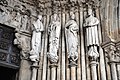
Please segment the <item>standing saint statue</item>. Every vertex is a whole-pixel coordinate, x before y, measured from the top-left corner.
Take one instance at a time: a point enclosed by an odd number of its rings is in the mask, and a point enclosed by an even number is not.
[[[60,34],[61,26],[60,20],[57,14],[53,14],[51,20],[48,31],[49,31],[49,48],[48,57],[50,61],[51,62],[53,63],[57,63],[58,59],[57,50],[58,52],[59,44],[59,38]]]
[[[99,45],[98,31],[98,27],[97,27],[99,23],[99,20],[95,17],[93,15],[92,9],[89,8],[88,11],[88,16],[85,20],[84,26],[86,30],[86,42],[88,49],[88,56],[92,58],[92,60],[96,60],[99,56],[99,54],[97,50],[97,48]]]
[[[21,22],[22,24],[20,29],[26,31],[26,29],[28,21],[28,16],[26,14],[22,16]]]
[[[37,21],[33,23],[33,27],[32,38],[31,44],[32,48],[31,46],[30,57],[31,61],[35,61],[33,62],[39,61],[39,56],[41,49],[40,51],[41,47],[41,32],[45,31],[44,30],[44,27],[41,21],[42,19],[42,15],[38,15],[38,17]]]
[[[73,12],[70,12],[70,19],[65,25],[65,27],[67,31],[66,36],[67,34],[67,38],[68,50],[68,58],[71,60],[69,61],[75,62],[78,58],[78,40],[77,33],[79,29],[79,28],[75,20],[75,16]]]

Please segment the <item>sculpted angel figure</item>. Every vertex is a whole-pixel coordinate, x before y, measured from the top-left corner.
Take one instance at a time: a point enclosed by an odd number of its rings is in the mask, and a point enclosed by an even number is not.
[[[56,63],[58,61],[58,57],[57,53],[59,46],[59,40],[61,25],[60,20],[57,14],[53,14],[51,20],[49,27],[49,48],[48,57],[50,61],[51,62]]]
[[[70,19],[65,25],[65,27],[67,31],[66,32],[67,37],[68,51],[68,58],[73,62],[75,62],[78,58],[78,40],[77,33],[79,29],[79,28],[75,20],[75,16],[73,12],[70,12]]]
[[[98,31],[98,28],[99,20],[95,17],[93,15],[92,9],[89,8],[88,11],[88,17],[85,19],[84,26],[86,30],[86,42],[88,49],[88,56],[94,59],[98,58],[99,56],[99,52],[98,54],[97,48],[99,45]]]
[[[42,15],[38,15],[38,17],[37,21],[33,23],[33,30],[32,35],[31,46],[30,57],[31,61],[39,61],[39,56],[41,49],[41,36],[43,35],[41,35],[44,30],[44,28],[43,24],[41,20],[42,20]]]

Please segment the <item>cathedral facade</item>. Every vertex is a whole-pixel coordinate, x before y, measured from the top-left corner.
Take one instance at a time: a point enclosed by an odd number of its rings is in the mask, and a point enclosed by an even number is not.
[[[0,3],[0,79],[9,80],[120,80],[120,35],[120,0],[1,0]]]

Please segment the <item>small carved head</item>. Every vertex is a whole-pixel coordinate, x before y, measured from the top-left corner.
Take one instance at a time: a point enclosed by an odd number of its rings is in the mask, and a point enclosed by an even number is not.
[[[42,20],[42,15],[38,15],[38,19]]]
[[[72,12],[70,12],[70,17],[71,19],[75,19],[75,14]]]
[[[91,8],[89,8],[88,11],[88,15],[92,15],[93,13]]]
[[[59,21],[60,20],[58,14],[56,13],[54,13],[51,18],[52,21]]]
[[[58,16],[56,15],[58,14],[55,14],[54,13],[53,18],[56,22]]]

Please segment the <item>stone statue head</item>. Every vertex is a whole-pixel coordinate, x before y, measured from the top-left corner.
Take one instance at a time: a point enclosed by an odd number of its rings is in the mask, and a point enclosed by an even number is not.
[[[59,21],[59,17],[58,14],[54,13],[51,18],[52,21]]]
[[[89,8],[88,11],[88,15],[92,15],[93,13],[91,8]]]
[[[53,17],[54,20],[57,21],[57,16],[58,18],[57,14],[54,14]]]
[[[38,19],[41,20],[42,20],[42,15],[38,15]]]
[[[75,14],[72,12],[70,12],[70,19],[75,19]]]

